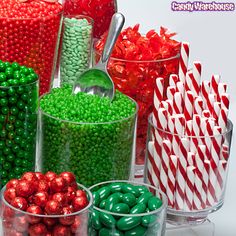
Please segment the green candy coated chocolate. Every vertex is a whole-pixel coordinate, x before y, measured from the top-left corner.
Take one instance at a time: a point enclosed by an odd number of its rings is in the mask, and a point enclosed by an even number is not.
[[[123,184],[122,188],[122,192],[125,193],[130,193],[134,194],[135,197],[139,197],[140,195],[139,190],[138,192],[137,186],[135,186],[131,184]]]
[[[144,213],[146,209],[146,205],[142,203],[139,203],[133,207],[130,211],[130,214],[137,214]]]
[[[151,192],[146,192],[144,193],[138,198],[137,203],[142,203],[146,205],[147,205],[148,201],[153,195]]]
[[[154,215],[150,215],[144,216],[142,218],[142,222],[141,224],[145,227],[149,227],[154,225],[157,221],[157,216],[153,214]]]
[[[101,188],[97,191],[97,192],[99,196],[100,201],[105,200],[103,199],[107,199],[110,194],[110,190],[109,186],[105,186]]]
[[[125,203],[131,207],[133,207],[136,203],[136,196],[135,198],[134,194],[130,193],[127,193],[123,195],[123,203]]]
[[[139,225],[139,226],[136,227],[128,231],[126,231],[124,235],[127,236],[143,236],[147,235],[148,236],[148,234],[146,234],[147,228],[143,227]]]
[[[113,207],[120,202],[121,202],[123,195],[122,193],[114,193],[112,194],[107,198],[105,208],[108,211],[112,211]]]
[[[101,201],[99,205],[100,210],[101,209],[105,209],[106,204],[106,200],[105,199]]]
[[[115,213],[124,214],[128,214],[130,211],[130,209],[128,205],[124,203],[119,203],[117,204],[116,204],[112,207],[111,211]]]
[[[96,206],[98,206],[100,202],[100,196],[98,192],[93,192],[93,204]]]
[[[116,229],[112,229],[102,228],[99,232],[99,236],[123,236],[124,234],[120,231]]]
[[[132,229],[137,226],[141,223],[141,217],[124,217],[120,218],[117,222],[117,228],[122,231],[124,231]]]
[[[110,184],[110,186],[111,192],[121,192],[122,187],[123,183],[114,183]]]
[[[149,198],[148,203],[148,207],[150,211],[153,211],[158,209],[162,206],[162,202],[161,199],[158,198],[158,197],[152,196],[154,197]]]
[[[100,213],[98,211],[94,210],[92,213],[92,227],[96,230],[100,230],[102,227],[102,225],[99,218]]]
[[[115,219],[111,214],[107,214],[102,212],[100,212],[100,216],[99,219],[100,217],[100,222],[105,226],[108,228],[114,228],[115,224],[116,224],[116,220]]]

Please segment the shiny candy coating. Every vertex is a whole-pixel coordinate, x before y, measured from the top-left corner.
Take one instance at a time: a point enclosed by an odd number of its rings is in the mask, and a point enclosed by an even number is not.
[[[109,98],[106,97],[101,99],[99,96],[82,93],[72,94],[72,87],[66,84],[63,88],[52,89],[51,93],[42,97],[40,104],[41,130],[41,139],[43,140],[41,148],[42,152],[42,170],[45,171],[53,170],[58,172],[63,171],[72,171],[79,179],[80,183],[89,186],[108,179],[126,179],[129,177],[133,146],[136,109],[135,103],[127,97],[119,92],[116,93],[116,97],[111,103]]]

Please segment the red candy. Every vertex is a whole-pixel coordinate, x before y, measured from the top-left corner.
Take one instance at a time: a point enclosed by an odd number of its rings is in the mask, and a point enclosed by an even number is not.
[[[33,214],[38,215],[42,215],[43,213],[42,209],[38,206],[36,205],[32,205],[28,207],[26,211]],[[41,218],[36,216],[30,216],[30,214],[27,218],[29,223],[34,224],[39,223],[41,220]]]
[[[6,185],[6,189],[13,188],[15,188],[19,181],[20,180],[14,179],[10,180]]]
[[[54,200],[60,203],[61,206],[63,206],[67,205],[67,200],[68,202],[67,197],[68,196],[64,193],[59,193],[61,192],[53,194],[52,199],[53,200]]]
[[[148,116],[153,110],[153,96],[156,77],[163,77],[165,80],[165,86],[168,86],[168,79],[170,74],[178,72],[179,59],[178,57],[180,50],[180,43],[172,39],[175,33],[169,33],[167,29],[161,27],[159,34],[153,30],[151,30],[145,35],[141,35],[139,32],[139,25],[135,25],[133,28],[129,27],[121,33],[117,41],[112,54],[112,58],[109,60],[108,71],[112,78],[117,89],[136,100],[139,106],[139,110],[137,136],[136,164],[144,164],[146,140],[148,121]],[[97,59],[101,55],[107,35],[106,32],[97,43],[95,47],[97,51]],[[166,59],[163,61],[159,61],[162,59]]]
[[[70,172],[63,172],[60,174],[60,178],[61,177],[66,180],[68,186],[70,186],[76,184],[76,179],[74,175]]]
[[[112,16],[116,11],[116,0],[92,0],[94,1],[88,0],[65,0],[64,11],[66,16],[67,15],[86,15],[91,17],[94,21],[94,37],[99,39],[104,32],[108,30]]]
[[[49,199],[48,194],[47,192],[38,192],[34,195],[33,199],[35,200],[33,200],[36,205],[40,207],[44,208]]]
[[[55,193],[56,192],[64,192],[66,189],[68,185],[67,186],[67,182],[64,178],[60,177],[57,177],[55,178],[51,181],[50,186],[51,191]]]
[[[50,89],[54,66],[54,57],[58,39],[58,35],[60,24],[62,8],[61,4],[57,3],[49,3],[45,1],[27,1],[22,2],[18,0],[2,0],[0,7],[0,59],[4,61],[9,61],[11,62],[16,61],[20,64],[33,68],[39,76],[40,80],[40,94],[42,94],[49,91]]]
[[[48,200],[45,206],[45,212],[49,215],[60,215],[62,211],[62,207],[60,203],[57,201],[53,200],[49,200],[49,202]]]
[[[16,195],[16,191],[15,188],[10,188],[6,189],[6,191],[4,192],[4,196],[5,200],[9,203],[14,199],[15,199]]]
[[[28,222],[25,216],[21,216],[17,218],[17,221],[16,219],[14,223],[14,227],[18,232],[22,232],[22,233],[26,231],[28,227]]]
[[[58,225],[54,227],[53,231],[53,235],[58,236],[70,236],[71,234],[70,228],[62,225]]]
[[[48,171],[45,175],[45,177],[46,181],[51,182],[53,179],[57,177],[57,174],[51,171]]]
[[[34,224],[30,226],[29,227],[29,235],[32,236],[45,236],[47,232],[47,229],[45,225],[41,223],[37,223],[39,224]]]
[[[75,211],[78,211],[84,208],[88,205],[88,202],[86,197],[75,197],[72,201],[72,205]]]
[[[34,193],[34,189],[29,181],[25,180],[20,180],[17,185],[16,188],[16,192],[17,196],[22,197],[28,197]]]
[[[38,185],[38,189],[39,193],[41,191],[47,192],[49,190],[49,186],[48,182],[44,179],[40,179],[42,180],[39,180]]]
[[[26,210],[28,204],[27,203],[26,199],[21,197],[17,197],[11,201],[11,205],[16,208],[21,210],[24,211]]]
[[[75,220],[75,216],[67,216],[65,217],[61,217],[59,220],[61,224],[66,225],[71,225],[73,224]],[[72,214],[73,212],[73,208],[70,206],[66,206],[68,207],[63,207],[62,212],[62,214],[67,215]]]

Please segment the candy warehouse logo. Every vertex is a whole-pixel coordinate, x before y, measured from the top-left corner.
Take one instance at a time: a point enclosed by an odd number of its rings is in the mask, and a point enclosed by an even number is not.
[[[190,2],[191,1],[185,2],[178,2],[174,1],[171,3],[171,7],[172,11],[186,11],[190,12],[197,11],[221,11],[230,12],[235,11],[235,3],[230,2],[226,3],[222,2],[214,2],[216,1],[210,2],[205,3],[207,2],[198,1]]]

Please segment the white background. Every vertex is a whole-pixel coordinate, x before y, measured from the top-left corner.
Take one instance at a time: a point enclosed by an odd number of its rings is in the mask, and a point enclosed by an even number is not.
[[[231,98],[231,107],[230,118],[235,124],[236,114],[236,102],[235,98],[236,94],[236,30],[235,26],[236,20],[236,11],[232,12],[196,12],[192,13],[184,12],[171,12],[171,1],[167,0],[118,0],[118,9],[126,16],[126,26],[132,26],[137,23],[141,23],[141,31],[145,32],[151,29],[159,29],[160,26],[164,26],[179,34],[176,39],[189,42],[191,47],[190,53],[191,58],[190,61],[199,60],[203,63],[203,80],[209,79],[212,73],[221,74],[224,82],[228,83],[229,91]],[[231,159],[225,203],[222,209],[210,216],[210,219],[216,224],[216,232],[215,236],[236,236],[236,156],[235,158],[236,150],[232,142]],[[235,0],[228,0],[232,2],[236,2]],[[220,2],[226,2],[227,0],[222,1]],[[210,236],[208,235],[201,235],[202,236]]]

